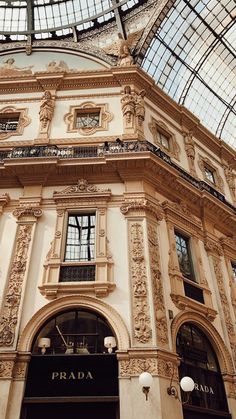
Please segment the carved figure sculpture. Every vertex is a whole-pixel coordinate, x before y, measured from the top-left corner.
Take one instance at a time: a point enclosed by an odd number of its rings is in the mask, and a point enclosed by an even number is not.
[[[120,39],[118,54],[118,63],[116,63],[120,66],[129,66],[133,64],[133,58],[131,55],[130,50],[128,45],[128,41],[124,39],[120,33],[118,33],[119,41]]]
[[[33,66],[24,67],[20,68],[15,65],[15,60],[12,58],[8,58],[3,64],[0,68],[0,77],[7,77],[24,75],[28,75],[32,74],[32,70]]]
[[[144,102],[145,90],[141,90],[137,96],[136,97],[135,108],[135,112],[137,119],[137,123],[139,127],[142,127],[144,119],[145,119],[145,104]]]
[[[122,98],[121,99],[121,105],[124,118],[125,126],[127,128],[132,127],[133,125],[133,120],[135,112],[135,98],[134,94],[132,94],[130,86],[125,86],[124,90],[124,94]]]
[[[47,71],[54,72],[66,72],[70,71],[67,64],[63,61],[62,60],[57,63],[57,62],[53,60],[47,66]]]
[[[51,122],[54,110],[54,101],[52,98],[51,92],[46,90],[43,96],[43,100],[40,106],[39,116],[40,122],[40,132],[43,133],[48,132],[48,130],[50,123]]]

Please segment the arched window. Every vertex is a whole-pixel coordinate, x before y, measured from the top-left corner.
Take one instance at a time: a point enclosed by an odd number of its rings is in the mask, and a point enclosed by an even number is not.
[[[46,322],[35,336],[32,347],[32,356],[29,364],[21,415],[21,419],[49,419],[53,418],[62,419],[70,417],[69,419],[101,417],[113,419],[117,419],[119,410],[118,363],[115,352],[116,346],[116,341],[114,333],[107,320],[95,311],[80,308],[61,312]]]
[[[77,309],[79,310],[67,311],[59,314],[55,317],[49,320],[42,328],[34,339],[32,351],[33,354],[40,354],[45,351],[45,355],[50,354],[63,354],[67,355],[76,354],[86,355],[91,354],[99,354],[107,352],[107,350],[104,346],[104,338],[108,336],[113,336],[114,333],[104,318],[93,312]],[[42,348],[45,341],[46,347]]]
[[[189,323],[185,323],[180,329],[177,335],[177,352],[181,358],[181,363],[179,369],[180,380],[184,376],[189,376],[195,381],[195,388],[191,394],[188,404],[184,405],[184,419],[190,419],[201,418],[207,419],[214,418],[228,418],[232,417],[228,413],[228,409],[224,386],[217,358],[212,346],[207,338],[200,329]]]

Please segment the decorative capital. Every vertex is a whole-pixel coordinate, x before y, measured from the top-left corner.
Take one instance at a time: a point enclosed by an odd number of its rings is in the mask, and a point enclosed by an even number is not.
[[[143,211],[151,213],[159,222],[163,219],[163,213],[162,209],[159,204],[155,205],[146,199],[136,199],[138,200],[133,200],[125,201],[120,208],[120,211],[125,215],[132,211],[136,212]]]
[[[204,243],[204,244],[206,251],[214,255],[221,256],[223,256],[223,251],[221,245],[217,242],[210,239],[206,237],[205,236]]]
[[[39,207],[29,206],[20,206],[13,211],[13,214],[18,220],[22,218],[23,217],[33,217],[37,218],[41,217],[42,213],[42,211]]]

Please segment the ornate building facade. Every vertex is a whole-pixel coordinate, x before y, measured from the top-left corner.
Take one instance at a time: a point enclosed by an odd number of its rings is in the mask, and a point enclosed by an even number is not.
[[[196,117],[165,94],[144,71],[134,64],[125,41],[120,47],[117,65],[71,46],[69,42],[37,42],[28,55],[20,44],[1,50],[0,83],[0,260],[1,271],[0,292],[0,380],[1,396],[0,415],[1,419],[61,418],[68,414],[73,419],[81,416],[127,419],[157,419],[236,418],[236,328],[236,232],[235,151],[204,128]],[[180,392],[179,381],[186,374],[194,380],[196,386],[188,398]],[[141,372],[151,373],[153,381],[146,399],[139,382]]]

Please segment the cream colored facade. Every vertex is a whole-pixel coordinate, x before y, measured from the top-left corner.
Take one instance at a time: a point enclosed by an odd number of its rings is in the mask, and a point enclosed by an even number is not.
[[[236,419],[236,383],[235,373],[236,351],[236,292],[231,263],[236,263],[235,152],[208,132],[188,110],[177,105],[156,86],[152,79],[136,66],[109,67],[105,62],[76,52],[41,49],[28,56],[21,50],[2,56],[0,72],[0,115],[20,114],[17,131],[0,134],[0,262],[1,270],[0,293],[1,312],[0,319],[0,383],[1,393],[0,418],[5,419],[19,419],[34,336],[47,319],[68,308],[77,307],[88,308],[102,314],[108,321],[115,332],[118,350],[120,403],[120,419],[168,419],[183,419],[181,402],[166,393],[172,376],[177,387],[179,359],[176,352],[176,338],[179,328],[186,322],[191,322],[204,332],[215,350],[223,377],[231,418]],[[68,212],[96,211],[96,276],[93,282],[59,282],[60,269],[66,264],[63,260]],[[196,274],[196,286],[203,294],[204,304],[186,296],[184,290],[184,280],[178,264],[174,232],[175,228],[191,237],[191,253]],[[99,127],[75,128],[74,120],[77,112],[100,110]],[[146,402],[139,385],[138,378],[142,371],[149,371],[155,379]],[[158,131],[168,137],[169,151],[158,142]],[[206,177],[205,166],[214,174],[214,186]],[[11,68],[4,69],[4,63],[9,57],[15,60]],[[67,67],[59,67],[60,60],[66,63]],[[43,113],[45,100],[48,110]]]

